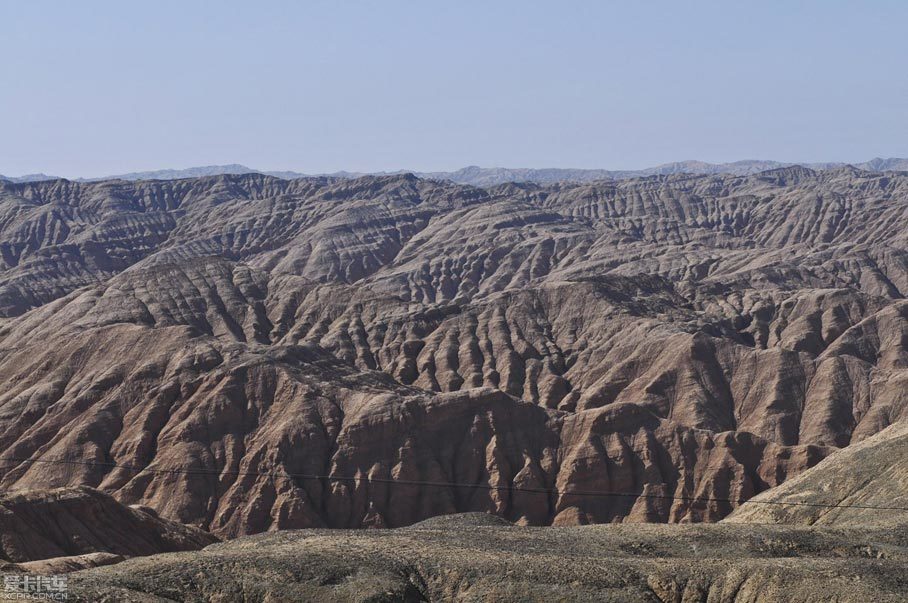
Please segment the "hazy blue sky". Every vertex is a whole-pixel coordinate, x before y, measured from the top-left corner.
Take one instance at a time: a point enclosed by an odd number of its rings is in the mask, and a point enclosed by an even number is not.
[[[450,1],[169,2],[0,0],[0,120],[0,174],[15,175],[38,171],[70,177],[102,175],[137,170],[238,162],[257,168],[315,172],[341,170],[452,169],[465,166],[637,168],[684,158],[718,162],[757,157],[787,161],[864,160],[876,156],[908,156],[908,1],[617,2]]]

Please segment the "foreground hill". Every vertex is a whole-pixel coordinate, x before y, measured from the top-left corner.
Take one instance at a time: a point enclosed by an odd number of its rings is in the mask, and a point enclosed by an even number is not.
[[[459,516],[412,527],[385,531],[343,531],[303,530],[248,537],[210,546],[200,552],[158,555],[70,575],[70,598],[79,601],[249,601],[502,601],[727,602],[903,602],[908,583],[904,569],[908,559],[908,532],[902,531],[768,526],[703,525],[699,526],[587,526],[568,528],[524,528],[492,525],[478,516]]]
[[[776,488],[759,495],[741,507],[724,521],[738,523],[773,523],[848,526],[908,526],[908,423],[903,422],[892,426],[873,437],[835,453],[821,464]]]
[[[318,178],[287,181],[257,174],[170,181],[0,184],[0,488],[90,485],[162,515],[228,537],[281,528],[403,526],[438,514],[488,510],[517,523],[566,525],[622,521],[709,521],[721,519],[743,502],[906,418],[908,353],[908,174],[787,168],[746,176],[663,176],[594,184],[508,185],[483,189],[401,175],[352,179]]]

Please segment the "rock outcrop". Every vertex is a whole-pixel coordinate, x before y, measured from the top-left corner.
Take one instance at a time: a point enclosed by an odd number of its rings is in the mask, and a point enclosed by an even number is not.
[[[200,530],[160,518],[153,511],[128,507],[118,502],[109,495],[87,487],[6,493],[0,499],[0,559],[17,564],[20,569],[32,572],[46,571],[52,573],[110,564],[128,557],[148,555],[165,552],[197,550],[218,541],[215,537]]]

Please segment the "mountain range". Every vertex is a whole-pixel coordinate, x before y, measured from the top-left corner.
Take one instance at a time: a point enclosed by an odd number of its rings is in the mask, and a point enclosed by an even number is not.
[[[670,163],[639,170],[569,169],[560,168],[524,169],[467,167],[451,172],[411,172],[422,178],[436,179],[477,186],[491,186],[512,182],[554,183],[559,182],[589,182],[599,180],[618,180],[658,175],[681,174],[718,174],[749,175],[768,170],[799,165],[816,170],[832,169],[851,165],[862,170],[875,172],[890,171],[908,171],[908,159],[898,158],[876,158],[866,162],[851,164],[833,162],[797,164],[760,160],[745,160],[728,163],[715,164],[693,160]],[[235,175],[255,173],[268,175],[283,179],[305,178],[312,175],[291,171],[262,171],[235,164],[127,173],[103,177],[75,179],[85,182],[115,179],[134,181],[139,180],[172,180],[226,174]],[[367,173],[361,172],[339,172],[317,175],[339,178],[355,178],[367,175],[389,175],[409,172],[403,170],[396,172]],[[5,177],[0,174],[0,180],[15,182],[32,182],[57,179],[45,174],[32,174],[19,177]]]

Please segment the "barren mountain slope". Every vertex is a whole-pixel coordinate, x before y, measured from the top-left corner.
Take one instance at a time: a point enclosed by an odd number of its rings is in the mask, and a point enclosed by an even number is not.
[[[837,448],[865,439],[904,417],[908,335],[908,175],[787,168],[750,176],[669,176],[582,185],[504,185],[485,190],[402,175],[341,180],[323,178],[286,181],[254,174],[173,181],[0,184],[0,438],[5,488],[88,484],[176,519],[228,535],[311,526],[405,525],[439,513],[485,509],[526,524],[720,519],[743,501],[814,465]]]

